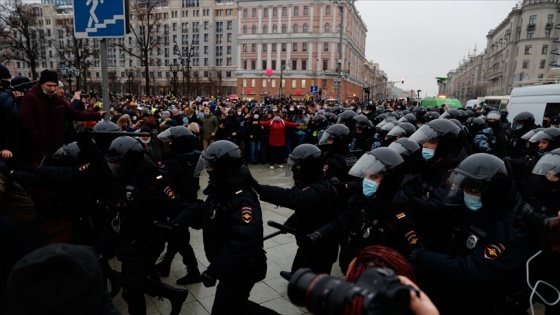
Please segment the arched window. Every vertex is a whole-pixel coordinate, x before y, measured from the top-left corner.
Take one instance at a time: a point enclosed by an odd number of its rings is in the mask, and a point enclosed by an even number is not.
[[[253,25],[252,28],[252,34],[256,34],[257,33],[257,29],[256,25]]]
[[[298,24],[294,24],[293,27],[293,33],[298,33]]]
[[[325,25],[325,32],[328,33],[330,32],[330,25],[331,24],[327,23]]]
[[[304,23],[303,26],[303,33],[307,33],[308,31],[308,27],[307,23]]]
[[[273,25],[272,29],[272,33],[277,33],[277,25]]]
[[[245,26],[243,26],[243,32],[242,30],[243,34],[247,34],[248,32],[248,28],[245,24]]]
[[[267,34],[268,32],[268,27],[269,26],[265,25],[263,27],[263,34]]]
[[[287,33],[287,26],[288,25],[284,24],[282,26],[282,33]]]

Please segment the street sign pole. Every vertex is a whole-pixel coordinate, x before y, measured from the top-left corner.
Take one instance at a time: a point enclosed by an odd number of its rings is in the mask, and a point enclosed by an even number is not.
[[[101,70],[102,90],[103,106],[103,110],[106,111],[105,120],[109,120],[109,109],[110,99],[109,93],[108,70],[107,46],[107,41],[104,37],[100,42],[100,48]]]

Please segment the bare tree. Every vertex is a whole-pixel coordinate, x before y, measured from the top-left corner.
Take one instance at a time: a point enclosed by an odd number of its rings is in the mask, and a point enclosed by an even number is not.
[[[131,17],[130,24],[130,32],[133,39],[132,45],[125,45],[125,41],[115,44],[119,47],[126,53],[133,57],[138,58],[141,64],[144,68],[146,85],[146,93],[149,94],[150,88],[150,79],[149,71],[151,63],[150,57],[154,49],[160,47],[161,43],[161,37],[157,35],[161,24],[156,15],[156,9],[168,3],[168,0],[132,0],[130,8]]]
[[[28,64],[31,69],[32,79],[36,80],[38,75],[37,70],[40,59],[45,57],[45,37],[35,26],[40,11],[34,12],[32,5],[23,3],[22,0],[5,0],[0,2],[0,28],[6,30],[1,35],[8,48],[2,54],[1,58],[5,60],[14,60],[21,61]]]

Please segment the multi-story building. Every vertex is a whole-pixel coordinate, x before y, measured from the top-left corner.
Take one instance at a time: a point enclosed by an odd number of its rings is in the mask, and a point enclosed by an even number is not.
[[[484,53],[474,59],[471,57],[452,72],[454,84],[448,84],[447,93],[461,98],[491,95],[508,95],[514,87],[546,83],[546,75],[552,69],[560,66],[560,0],[525,0],[520,4],[516,5],[504,20],[487,34],[487,45]],[[478,69],[480,62],[479,58],[483,59],[482,72]],[[473,84],[468,85],[469,79],[474,74]],[[476,80],[481,73],[482,80]],[[468,86],[474,86],[469,92]]]
[[[239,22],[237,48],[241,52],[238,57],[236,74],[238,89],[245,98],[259,100],[266,96],[277,96],[281,95],[297,99],[311,93],[311,86],[317,86],[323,98],[338,98],[337,91],[340,83],[340,101],[347,101],[361,98],[365,86],[374,81],[371,77],[372,69],[363,66],[368,61],[365,57],[365,42],[367,29],[356,8],[353,0],[324,1],[308,0],[281,0],[277,1],[263,0],[238,0]],[[342,33],[339,27],[342,21]],[[365,81],[369,76],[371,81]]]
[[[127,48],[140,55],[135,37],[132,33],[120,39],[108,39],[107,51],[110,86],[112,93],[153,94],[166,94],[173,89],[173,76],[177,77],[177,94],[206,95],[228,95],[236,92],[236,78],[232,75],[236,68],[237,52],[236,46],[237,34],[237,6],[233,0],[188,0],[174,1],[164,0],[158,1],[158,5],[153,11],[152,22],[155,26],[150,36],[157,42],[149,53],[149,71],[151,91],[146,91],[145,82],[146,71],[140,60],[127,53]],[[81,51],[77,51],[77,44],[72,35],[73,16],[71,7],[64,1],[43,0],[44,4],[32,4],[37,20],[34,29],[37,33],[38,39],[44,42],[44,51],[41,52],[38,72],[47,68],[60,71],[62,67],[74,67],[82,70],[82,83],[78,77],[72,80],[91,89],[100,90],[101,71],[99,50],[101,41],[97,39],[83,39]],[[23,62],[14,62],[14,72],[20,75],[31,77],[29,66]],[[140,25],[132,13],[131,26],[135,28],[137,34],[141,34]],[[83,62],[77,62],[77,56],[84,56]],[[68,83],[68,78],[61,76],[62,81]],[[190,86],[186,86],[186,81],[190,81]]]
[[[463,104],[470,99],[476,98],[480,96],[486,95],[486,89],[487,83],[484,77],[484,53],[477,55],[477,50],[475,46],[473,53],[469,53],[459,64],[458,68],[448,73],[444,91],[446,96],[459,99]]]

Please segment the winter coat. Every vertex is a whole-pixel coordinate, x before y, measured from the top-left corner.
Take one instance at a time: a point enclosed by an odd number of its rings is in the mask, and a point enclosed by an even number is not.
[[[298,123],[291,122],[281,119],[280,121],[276,121],[273,119],[271,120],[263,121],[259,122],[260,125],[269,127],[270,131],[269,138],[269,145],[279,147],[285,146],[286,141],[285,130],[286,127],[297,127]]]

